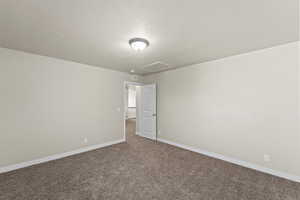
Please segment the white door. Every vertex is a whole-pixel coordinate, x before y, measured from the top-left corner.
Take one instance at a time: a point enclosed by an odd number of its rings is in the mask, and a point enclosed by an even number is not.
[[[149,85],[145,85],[141,86],[141,126],[140,135],[147,138],[151,139],[156,140],[156,90],[156,86],[155,84],[151,84]]]

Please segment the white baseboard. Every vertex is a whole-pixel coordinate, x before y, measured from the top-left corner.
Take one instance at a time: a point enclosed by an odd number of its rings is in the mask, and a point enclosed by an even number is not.
[[[145,138],[153,140],[157,140],[155,139],[157,138],[149,136],[141,134],[140,132],[136,132],[136,135],[138,135]]]
[[[276,176],[300,183],[300,177],[295,175],[293,175],[268,168],[264,167],[244,161],[232,158],[219,154],[203,150],[190,147],[166,140],[164,139],[158,138],[158,141],[178,147],[184,149],[188,150],[208,156],[239,165],[248,168]],[[101,148],[115,144],[121,143],[126,141],[124,139],[102,144],[89,146],[68,152],[53,155],[42,158],[24,162],[16,164],[3,167],[0,167],[0,173],[3,173],[27,167],[34,165],[51,161],[77,154]],[[138,131],[136,135],[139,135]]]
[[[49,156],[42,158],[24,162],[7,166],[1,167],[0,168],[0,173],[3,173],[11,171],[22,168],[28,167],[34,165],[39,164],[66,157],[73,155],[78,154],[89,151],[109,146],[120,143],[125,142],[124,138],[123,140],[119,140],[105,143],[101,144],[84,147],[79,149],[63,153]]]
[[[178,147],[184,149],[195,152],[201,154],[218,159],[225,161],[242,166],[248,168],[252,169],[269,174],[279,177],[287,179],[295,182],[299,182],[300,184],[300,176],[294,175],[264,167],[254,164],[244,161],[229,157],[216,153],[211,152],[195,148],[180,144],[170,141],[164,139],[158,138],[158,141]]]

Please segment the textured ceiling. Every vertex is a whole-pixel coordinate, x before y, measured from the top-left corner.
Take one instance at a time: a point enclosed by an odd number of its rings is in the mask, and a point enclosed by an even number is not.
[[[228,0],[224,1],[216,0],[190,0],[186,1],[166,0],[52,0],[45,1],[31,0],[22,1],[17,0],[0,0],[0,46],[47,56],[128,72],[132,69],[141,74],[147,74],[143,67],[159,61],[175,68],[195,63],[216,59],[298,40],[298,0]],[[142,52],[134,52],[128,44],[128,40],[134,37],[146,37],[150,42],[150,46]]]

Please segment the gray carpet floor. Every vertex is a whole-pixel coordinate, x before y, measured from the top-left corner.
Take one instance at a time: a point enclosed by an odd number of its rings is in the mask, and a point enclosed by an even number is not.
[[[130,119],[127,123],[127,142],[61,159],[30,167],[6,173],[0,175],[0,200],[7,200],[130,200],[300,200],[300,184],[245,168],[219,160],[181,149],[165,144],[159,143],[134,135],[135,129],[135,121]]]

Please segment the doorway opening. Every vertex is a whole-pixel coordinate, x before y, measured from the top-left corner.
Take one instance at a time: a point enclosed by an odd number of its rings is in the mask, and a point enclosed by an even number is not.
[[[133,140],[137,137],[142,137],[154,140],[157,140],[156,125],[157,116],[156,115],[156,84],[145,84],[133,82],[125,82],[124,85],[124,137],[127,142],[135,141]]]

